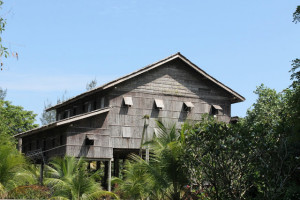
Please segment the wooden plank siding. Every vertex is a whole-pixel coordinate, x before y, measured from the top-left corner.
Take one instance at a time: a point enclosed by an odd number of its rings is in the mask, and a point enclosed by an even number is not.
[[[221,89],[208,84],[207,80],[199,78],[199,74],[195,75],[191,69],[187,68],[183,62],[174,61],[127,81],[121,85],[115,87],[109,94],[109,104],[112,108],[108,115],[109,127],[113,148],[139,148],[140,146],[144,121],[142,116],[146,115],[150,116],[148,132],[151,136],[156,125],[156,120],[159,119],[168,125],[176,124],[179,129],[184,121],[189,120],[200,120],[202,115],[210,112],[212,104],[216,104],[221,106],[223,110],[218,113],[218,119],[224,121],[229,122],[230,118],[230,96]],[[122,135],[122,127],[130,127],[132,132],[132,138],[124,138]],[[163,100],[164,107],[161,111],[155,108],[154,98]],[[133,103],[132,107],[125,106],[123,100],[123,96],[131,96]],[[184,102],[189,102],[193,103],[195,107],[189,112],[184,109]]]
[[[83,106],[89,101],[91,104],[91,110],[94,110],[105,107],[109,107],[109,112],[74,121],[67,125],[40,132],[35,134],[22,136],[23,140],[23,145],[27,146],[33,140],[45,138],[46,142],[46,150],[51,148],[53,136],[55,139],[63,134],[64,142],[62,146],[46,153],[48,158],[59,155],[60,156],[65,154],[78,157],[82,156],[92,160],[109,159],[113,158],[114,153],[114,149],[120,151],[136,150],[140,148],[141,141],[144,122],[143,116],[150,115],[148,130],[149,138],[152,137],[156,124],[156,120],[161,120],[167,125],[171,125],[176,124],[176,128],[180,129],[182,124],[186,121],[195,121],[200,120],[203,114],[212,112],[212,105],[219,105],[222,109],[215,115],[219,121],[230,122],[231,112],[231,104],[237,101],[233,94],[225,90],[221,86],[214,83],[206,77],[197,72],[181,59],[175,59],[155,68],[113,86],[107,89],[101,90],[71,101],[67,104],[62,104],[56,109],[57,113],[57,120],[68,110],[70,110],[70,117],[76,115],[85,113],[87,109]],[[85,142],[88,135],[92,135],[95,139],[92,145],[87,145]],[[155,99],[162,100],[164,105],[162,109],[156,108]],[[131,97],[132,101],[132,105],[125,105],[124,101],[124,97]],[[195,106],[186,111],[184,102],[190,102]],[[25,147],[24,152],[29,151]]]

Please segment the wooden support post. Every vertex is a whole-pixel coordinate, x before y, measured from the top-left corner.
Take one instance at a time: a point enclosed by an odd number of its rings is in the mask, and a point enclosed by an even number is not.
[[[119,177],[119,158],[117,157],[115,158],[114,159],[114,175],[115,177]]]
[[[147,143],[146,148],[146,162],[149,163],[149,147]],[[148,142],[148,135],[147,130],[148,124],[146,124],[145,132],[146,136],[146,142]]]
[[[104,161],[104,173],[103,186],[106,190],[107,189],[109,188],[107,186],[109,185],[107,185],[108,177],[108,169],[109,165],[108,167],[108,161]]]
[[[22,138],[18,138],[18,148],[19,152],[22,152]]]
[[[111,166],[112,160],[111,158],[108,162],[108,191],[111,192]]]
[[[42,160],[40,168],[40,185],[43,185],[43,178],[44,164]]]
[[[101,167],[101,161],[96,161],[96,170],[99,170]]]
[[[89,160],[88,162],[88,166],[87,167],[88,171],[90,171],[90,166],[91,162]]]

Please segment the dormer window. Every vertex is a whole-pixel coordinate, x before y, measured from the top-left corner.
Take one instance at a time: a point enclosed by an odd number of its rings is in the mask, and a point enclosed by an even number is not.
[[[194,107],[194,105],[190,102],[184,102],[184,110],[189,111],[191,111]]]
[[[211,110],[211,114],[214,115],[218,115],[219,114],[219,110],[223,110],[221,106],[217,105],[212,105]]]
[[[122,98],[124,99],[124,105],[130,107],[133,105],[132,97],[126,97]]]
[[[156,108],[161,110],[162,109],[164,108],[163,100],[157,99],[155,99],[155,104]]]

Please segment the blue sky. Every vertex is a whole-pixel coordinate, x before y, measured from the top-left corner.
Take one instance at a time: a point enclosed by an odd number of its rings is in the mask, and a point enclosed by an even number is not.
[[[67,89],[67,96],[71,97],[85,91],[85,84],[96,77],[100,85],[178,52],[182,54],[208,73],[246,98],[245,102],[232,105],[232,115],[245,116],[246,110],[256,101],[256,96],[253,92],[261,83],[280,92],[290,84],[289,72],[291,61],[300,56],[300,24],[292,24],[292,15],[300,1],[292,0],[268,0],[260,1],[256,0],[248,1],[235,0],[231,1],[216,0],[212,1],[194,1],[164,0],[157,1],[135,0],[89,0],[85,1],[73,0],[4,0],[4,5],[1,13],[7,20],[7,26],[5,31],[2,35],[4,43],[12,52],[18,52],[19,56],[18,60],[12,57],[4,60],[5,68],[0,74],[0,87],[8,89],[7,100],[11,101],[16,105],[21,105],[27,110],[32,110],[38,114],[42,113],[44,103],[47,99],[54,103]]]

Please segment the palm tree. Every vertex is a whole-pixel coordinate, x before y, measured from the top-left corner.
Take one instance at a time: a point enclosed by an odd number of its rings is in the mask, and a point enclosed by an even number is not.
[[[64,158],[55,158],[50,162],[50,166],[45,167],[47,168],[45,183],[52,188],[53,192],[52,198],[65,199],[98,199],[104,196],[110,196],[117,199],[118,197],[114,194],[110,192],[104,191],[101,189],[100,184],[95,181],[95,179],[99,173],[97,172],[90,174],[87,169],[87,162],[85,162],[83,158],[78,159],[74,157],[65,156]]]
[[[23,185],[32,184],[32,182],[28,179],[27,179],[30,174],[25,168],[27,164],[25,157],[15,148],[15,145],[12,139],[9,135],[2,132],[0,135],[0,198],[5,198],[9,196],[10,191],[11,191],[17,187]]]
[[[180,132],[176,130],[176,126],[174,125],[169,129],[164,126],[163,123],[158,121],[157,123],[158,129],[158,133],[151,141],[144,144],[145,145],[150,145],[151,153],[150,163],[145,161],[135,154],[131,156],[132,161],[128,162],[125,167],[124,174],[125,179],[122,180],[115,178],[114,181],[120,185],[118,189],[125,198],[140,199],[144,199],[148,197],[152,199],[171,199],[178,200],[185,194],[184,186],[188,184],[188,180],[186,170],[184,170],[182,156],[184,152],[185,138],[184,134],[185,128],[183,127]]]

